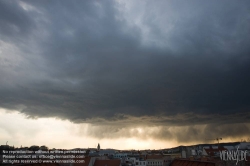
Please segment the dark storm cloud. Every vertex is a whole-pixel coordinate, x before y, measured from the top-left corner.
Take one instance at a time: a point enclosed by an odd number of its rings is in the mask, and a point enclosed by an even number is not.
[[[206,2],[195,1],[185,2],[180,1],[166,2],[147,2],[138,13],[134,10],[127,15],[123,11],[124,5],[114,1],[13,1],[15,2],[1,1],[0,20],[1,51],[0,106],[9,109],[17,109],[32,117],[58,117],[76,122],[83,122],[98,123],[95,118],[106,122],[110,121],[138,123],[132,119],[138,116],[141,123],[177,125],[215,123],[224,122],[245,122],[249,121],[250,97],[250,61],[249,50],[250,40],[250,19],[249,14],[250,4],[247,0],[240,3],[235,1],[223,2],[212,1]],[[186,114],[186,112],[198,116],[194,118],[186,117],[178,122],[167,118]],[[141,15],[139,24],[128,21],[136,18]],[[167,117],[163,120],[157,116]],[[143,117],[150,117],[144,121]],[[215,118],[220,115],[221,119]]]
[[[29,31],[33,30],[30,28],[34,28],[35,25],[33,21],[31,16],[27,13],[23,11],[23,10],[16,2],[6,1],[0,1],[0,23],[1,27],[0,28],[0,32],[1,38],[7,37],[6,40],[8,40],[8,38],[12,38],[13,36],[17,36],[24,35],[21,37],[27,36],[29,32]]]

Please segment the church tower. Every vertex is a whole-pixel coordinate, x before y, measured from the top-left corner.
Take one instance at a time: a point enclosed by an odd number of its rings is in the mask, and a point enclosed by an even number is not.
[[[98,142],[97,151],[100,151],[100,144]]]

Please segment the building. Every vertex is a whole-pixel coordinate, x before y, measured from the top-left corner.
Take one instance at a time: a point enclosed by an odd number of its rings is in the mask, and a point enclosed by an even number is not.
[[[199,166],[197,165],[202,166],[215,166],[217,165],[213,162],[202,161],[198,161],[183,159],[176,159],[172,161],[171,166],[192,166],[190,165],[195,166]]]
[[[166,156],[160,155],[146,155],[145,159],[146,161],[146,166],[164,166],[164,157]]]
[[[203,148],[202,154],[205,156],[218,157],[219,156],[219,152],[222,151],[227,150],[227,149],[223,147],[217,148],[209,147],[211,148]]]
[[[114,160],[98,160],[100,159],[96,160],[93,166],[121,166],[121,160],[118,159]]]
[[[101,150],[98,152],[100,156],[109,156],[110,157],[114,155],[116,151],[117,150],[109,149],[105,149]]]
[[[97,151],[100,151],[100,144],[98,142]]]
[[[124,159],[122,158],[127,158],[128,156],[128,154],[126,153],[115,153],[114,155],[113,153],[113,158]]]

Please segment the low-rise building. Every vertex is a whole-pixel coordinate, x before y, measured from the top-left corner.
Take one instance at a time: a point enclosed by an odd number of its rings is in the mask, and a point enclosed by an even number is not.
[[[93,166],[121,166],[121,160],[117,159],[113,159],[115,160],[96,160]]]
[[[114,155],[113,153],[113,158],[124,159],[122,158],[127,158],[128,156],[128,154],[126,153],[115,153]]]

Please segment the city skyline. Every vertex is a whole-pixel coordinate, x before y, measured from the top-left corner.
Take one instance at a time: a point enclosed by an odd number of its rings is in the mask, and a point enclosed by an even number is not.
[[[127,0],[81,1],[76,0],[70,1],[64,0],[58,1],[22,0],[16,1],[0,0],[0,144],[5,144],[6,140],[12,145],[46,145],[57,148],[92,147],[98,142],[105,148],[134,149],[149,149],[164,148],[208,142],[209,139],[221,138],[226,142],[234,142],[249,138],[250,128],[250,76],[250,1],[201,1],[197,0],[185,1],[177,0],[171,1],[139,1]]]

